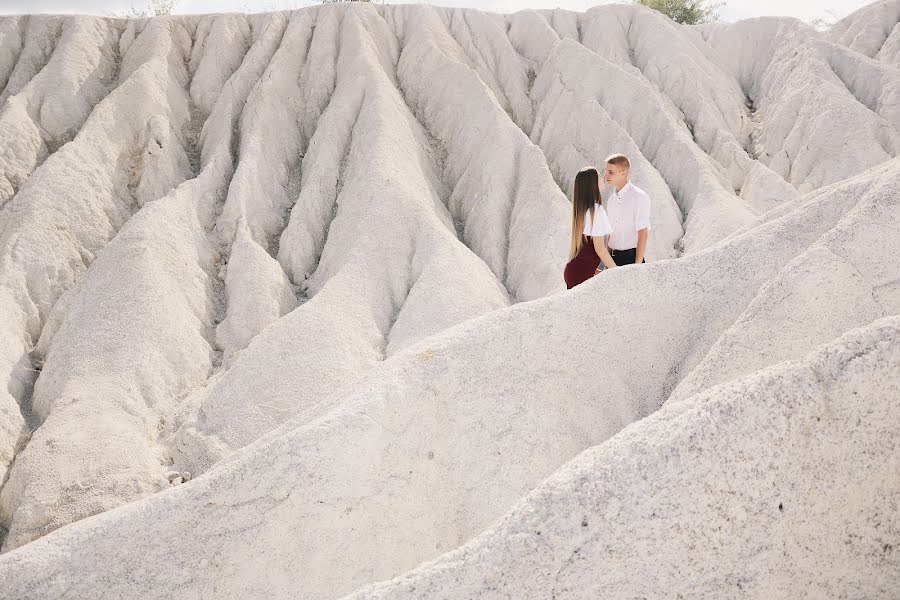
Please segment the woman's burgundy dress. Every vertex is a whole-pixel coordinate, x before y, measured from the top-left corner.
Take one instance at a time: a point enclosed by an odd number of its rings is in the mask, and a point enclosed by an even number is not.
[[[594,248],[591,238],[587,236],[583,236],[583,242],[578,254],[566,265],[564,272],[565,282],[569,290],[594,276],[595,272],[601,261]]]

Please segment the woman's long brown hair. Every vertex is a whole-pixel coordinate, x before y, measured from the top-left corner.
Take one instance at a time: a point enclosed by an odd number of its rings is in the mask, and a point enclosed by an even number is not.
[[[599,173],[594,167],[588,167],[579,171],[575,178],[573,194],[572,232],[570,254],[569,260],[573,259],[579,252],[583,243],[583,233],[585,222],[585,214],[589,212],[592,220],[594,216],[595,205],[600,202],[599,179]]]

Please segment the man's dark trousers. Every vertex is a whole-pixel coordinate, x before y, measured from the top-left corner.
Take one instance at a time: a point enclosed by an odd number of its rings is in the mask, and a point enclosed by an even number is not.
[[[634,264],[636,259],[636,248],[625,250],[611,250],[610,254],[617,266],[621,266],[625,265]],[[645,259],[641,262],[646,263]]]

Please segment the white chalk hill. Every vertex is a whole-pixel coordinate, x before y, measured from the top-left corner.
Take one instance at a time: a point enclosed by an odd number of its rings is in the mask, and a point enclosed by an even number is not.
[[[782,17],[684,28],[643,7],[607,5],[584,12],[524,11],[508,16],[427,6],[331,5],[288,12],[124,20],[88,17],[0,16],[0,517],[4,598],[122,598],[551,597],[897,597],[900,583],[900,0],[883,0],[860,10],[824,33]],[[573,173],[617,150],[633,157],[633,179],[654,201],[649,265],[610,271],[567,293],[563,285]]]

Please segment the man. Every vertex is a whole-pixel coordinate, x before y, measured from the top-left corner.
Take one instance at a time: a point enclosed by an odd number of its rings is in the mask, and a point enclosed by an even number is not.
[[[607,241],[613,260],[617,266],[632,264],[640,264],[644,262],[650,228],[650,198],[645,192],[629,181],[630,161],[624,154],[615,154],[606,159],[605,181],[617,190],[606,203],[606,210],[613,230]]]

